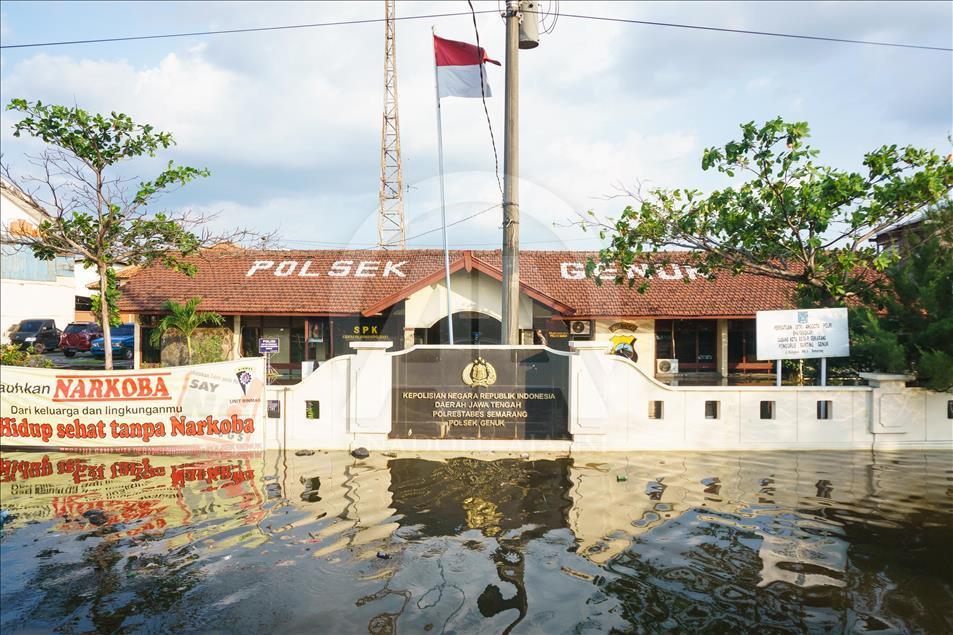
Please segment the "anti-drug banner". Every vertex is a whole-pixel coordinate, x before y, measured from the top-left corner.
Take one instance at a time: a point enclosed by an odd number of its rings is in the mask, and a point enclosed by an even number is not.
[[[768,311],[760,311],[756,313],[757,343],[757,356],[759,360],[797,359],[839,357],[849,356],[848,313],[846,308]]]
[[[248,358],[235,361],[201,365],[131,371],[70,371],[7,366],[0,367],[0,446],[24,448],[104,448],[128,450],[167,450],[245,451],[262,447],[264,414],[264,358]]]

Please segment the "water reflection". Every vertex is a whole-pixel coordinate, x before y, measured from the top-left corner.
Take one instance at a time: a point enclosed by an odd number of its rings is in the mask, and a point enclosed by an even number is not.
[[[0,456],[0,507],[6,513],[0,536],[0,629],[118,632],[134,630],[267,630],[323,632],[597,632],[616,631],[952,632],[953,628],[953,471],[950,453],[852,453],[846,452],[599,455],[537,458],[373,456],[359,461],[342,452],[300,457],[287,453],[208,457],[11,453]]]

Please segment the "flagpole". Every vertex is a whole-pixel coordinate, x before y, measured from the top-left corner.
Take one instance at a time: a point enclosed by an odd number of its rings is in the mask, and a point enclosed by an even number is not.
[[[445,279],[447,296],[446,301],[447,309],[449,344],[454,345],[454,337],[452,319],[452,303],[447,228],[445,196],[443,152],[442,143],[442,116],[439,86],[439,77],[437,69],[436,44],[434,40],[434,57],[435,85],[437,120],[438,160],[440,197],[444,256]],[[433,26],[432,34],[435,38],[435,31]]]

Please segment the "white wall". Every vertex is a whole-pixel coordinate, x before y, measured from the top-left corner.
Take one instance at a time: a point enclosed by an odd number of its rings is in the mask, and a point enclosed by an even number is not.
[[[94,293],[98,293],[98,291],[89,288],[88,285],[99,282],[99,277],[98,272],[95,267],[84,266],[81,262],[77,262],[74,271],[74,277],[75,295],[89,298]]]
[[[918,447],[953,448],[953,420],[947,418],[947,402],[953,394],[905,388],[903,379],[896,376],[870,376],[870,387],[772,387],[752,386],[670,387],[651,378],[625,358],[606,355],[601,349],[590,348],[573,357],[570,431],[574,437],[574,446],[598,450],[632,449],[685,450],[708,449],[842,449]],[[817,401],[831,401],[831,419],[817,419]],[[663,418],[649,419],[649,404],[654,400],[663,402]],[[705,419],[705,401],[719,402],[719,418]],[[761,401],[775,402],[775,418],[761,419]]]
[[[462,270],[451,274],[451,291],[453,312],[472,311],[483,313],[502,321],[502,288],[500,282],[478,271],[469,272]],[[442,278],[441,281],[414,293],[405,301],[405,328],[429,328],[446,315],[446,285]],[[532,329],[532,300],[521,293],[519,312],[519,329]]]
[[[281,388],[272,388],[268,398],[281,400],[282,419],[288,425],[279,425],[279,421],[269,420],[269,430],[275,431],[270,435],[266,435],[266,448],[303,448],[346,449],[351,445],[352,439],[348,430],[350,395],[350,370],[354,355],[346,355],[333,358],[322,364],[309,376],[297,385]],[[310,420],[306,416],[306,400],[318,401],[319,405],[319,418]]]
[[[603,342],[573,342],[578,351],[570,356],[569,429],[573,441],[412,440],[387,438],[391,427],[391,364],[394,353],[386,353],[387,342],[355,342],[356,355],[339,356],[324,364],[302,383],[284,390],[287,428],[283,433],[283,447],[321,449],[346,448],[362,445],[369,448],[423,451],[577,451],[835,449],[938,448],[953,449],[953,419],[947,418],[947,404],[953,394],[906,388],[902,376],[868,375],[869,387],[813,387],[733,386],[671,387],[653,379],[628,359],[606,354]],[[304,417],[306,400],[321,401],[320,419],[310,421]],[[831,401],[831,418],[817,418],[817,401]],[[775,402],[775,417],[761,419],[761,401]],[[661,419],[649,418],[649,404],[654,400],[664,403]],[[718,418],[705,417],[705,401],[718,402]]]
[[[55,281],[22,280],[6,278],[0,270],[0,337],[5,344],[9,341],[6,333],[9,326],[30,318],[54,319],[58,328],[62,329],[73,320],[75,313],[75,299],[74,278],[70,276],[57,276]],[[8,194],[6,190],[0,190],[0,225],[5,233],[13,221],[25,221],[35,226],[42,216],[36,211],[30,209],[21,201]],[[9,245],[3,245],[4,253],[8,253],[14,248]]]
[[[73,320],[75,313],[75,298],[71,278],[64,283],[59,282],[64,278],[58,278],[57,282],[24,281],[0,279],[0,327],[4,331],[3,343],[7,343],[6,330],[11,325],[30,318],[54,319],[57,327],[62,330]]]

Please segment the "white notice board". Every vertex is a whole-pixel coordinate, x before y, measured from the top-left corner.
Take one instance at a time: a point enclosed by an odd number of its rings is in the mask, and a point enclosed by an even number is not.
[[[797,359],[812,358],[842,357],[849,356],[848,316],[846,308],[832,308],[828,309],[817,309],[766,311],[757,312],[756,320],[757,330],[757,356],[759,360]]]

